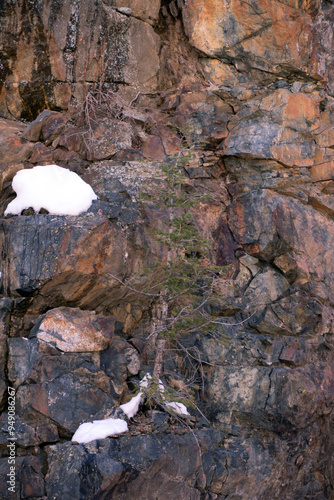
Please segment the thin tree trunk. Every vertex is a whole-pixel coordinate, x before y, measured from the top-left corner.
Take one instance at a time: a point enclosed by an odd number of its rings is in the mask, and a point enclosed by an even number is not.
[[[166,338],[157,336],[156,341],[156,354],[154,363],[153,376],[154,379],[159,380],[162,371],[164,354],[166,343]],[[168,303],[165,298],[166,294],[166,290],[162,290],[160,297],[160,316],[158,321],[160,329],[164,328],[166,324],[168,316]]]
[[[159,381],[163,366],[164,354],[166,342],[166,338],[161,338],[157,340],[156,350],[156,354],[154,363],[153,378],[157,381]]]
[[[158,381],[161,375],[163,369],[163,365],[164,355],[166,344],[166,338],[157,336],[156,339],[156,354],[154,362],[153,378]],[[161,306],[160,313],[160,317],[158,321],[160,327],[164,328],[166,326],[168,317],[168,301],[165,299],[168,293],[166,289],[163,289],[160,294],[160,302]],[[173,232],[172,223],[174,216],[173,198],[170,201],[171,206],[170,206],[168,211],[169,227],[168,231],[170,235]],[[172,259],[172,249],[170,243],[167,253],[167,266],[169,265]]]

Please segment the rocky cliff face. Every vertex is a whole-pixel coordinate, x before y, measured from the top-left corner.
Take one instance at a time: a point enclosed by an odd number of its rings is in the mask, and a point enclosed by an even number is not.
[[[99,198],[82,216],[58,216],[28,211],[1,220],[0,374],[1,417],[0,452],[1,498],[62,499],[244,499],[333,499],[334,307],[334,125],[333,34],[334,6],[327,0],[194,1],[58,0],[38,1],[6,0],[0,3],[0,153],[1,214],[14,196],[10,182],[18,170],[52,162],[75,171],[92,186]],[[190,352],[201,353],[203,386],[197,395],[197,403],[210,422],[198,416],[185,427],[158,411],[139,415],[127,435],[75,446],[69,441],[80,422],[106,417],[126,399],[138,380],[140,371],[152,368],[152,354],[144,347],[152,316],[152,302],[128,289],[112,277],[130,278],[162,257],[163,249],[152,239],[150,227],[155,226],[158,208],[140,203],[139,192],[154,187],[158,166],[181,153],[185,142],[193,148],[190,162],[186,168],[188,190],[212,195],[196,212],[196,223],[211,243],[211,260],[228,268],[220,283],[220,305],[213,312],[221,323],[216,328],[232,339],[225,346],[200,332],[182,340]],[[5,487],[9,468],[8,386],[16,389],[16,494]],[[186,379],[191,367],[175,354],[164,366],[170,382],[178,377]]]

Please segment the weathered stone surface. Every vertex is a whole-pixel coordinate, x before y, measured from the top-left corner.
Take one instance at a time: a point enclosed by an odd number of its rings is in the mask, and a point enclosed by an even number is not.
[[[22,135],[23,138],[33,142],[38,142],[41,136],[41,133],[43,125],[48,119],[51,116],[55,115],[57,116],[58,114],[49,110],[44,110],[38,117],[29,124],[23,132]]]
[[[26,11],[23,2],[19,2],[14,5],[5,1],[1,14],[2,26],[0,44],[3,55],[0,95],[0,113],[6,116],[11,115],[17,118],[33,119],[45,108],[67,109],[73,96],[81,100],[92,83],[98,81],[102,84],[127,84],[144,91],[156,90],[159,65],[160,38],[146,21],[154,22],[160,4],[156,2],[149,9],[135,1],[134,17],[123,14],[104,2],[98,1],[93,6],[87,0],[73,4],[67,0],[61,4],[50,2],[44,3],[38,7],[29,5]],[[24,36],[25,29],[29,29],[29,37]],[[135,17],[142,17],[142,21]]]
[[[252,192],[242,196],[230,206],[230,212],[229,225],[237,241],[244,246],[248,253],[266,259],[275,258],[287,253],[293,259],[296,276],[300,275],[323,282],[329,290],[333,289],[334,264],[331,251],[327,249],[327,242],[333,240],[334,227],[331,220],[323,217],[321,213],[312,207],[292,198],[288,199],[277,195],[273,192],[268,190],[261,192]]]
[[[4,403],[4,396],[7,390],[7,375],[6,371],[8,351],[8,342],[10,318],[13,307],[12,301],[7,298],[1,298],[0,301],[0,401]],[[3,404],[1,404],[1,409],[3,409]]]
[[[9,378],[17,389],[16,397],[17,405],[17,414],[25,421],[29,421],[29,415],[34,416],[35,421],[29,425],[38,426],[38,415],[42,415],[45,422],[50,421],[57,425],[61,432],[68,436],[84,421],[102,418],[110,412],[113,407],[118,405],[125,389],[125,382],[127,374],[127,362],[124,352],[131,347],[127,342],[114,340],[110,348],[102,352],[101,357],[96,353],[61,353],[53,347],[53,342],[48,342],[22,338],[10,340],[11,349],[9,369]],[[36,439],[44,439],[40,429],[36,433]]]
[[[34,364],[38,357],[38,343],[36,340],[30,341],[25,338],[13,338],[9,340],[9,352],[8,369],[9,379],[15,388],[22,384],[27,378],[32,370]]]
[[[209,430],[197,433],[196,439],[190,432],[181,436],[161,435],[130,437],[93,442],[86,447],[63,444],[48,447],[47,450],[50,467],[46,480],[46,490],[49,498],[55,498],[61,494],[64,499],[76,497],[79,492],[86,498],[108,498],[111,492],[114,499],[124,499],[134,495],[141,500],[148,500],[156,498],[167,499],[171,494],[176,498],[200,499],[201,493],[205,486],[212,491],[218,488],[217,481],[225,482],[226,474],[223,467],[219,468],[218,457],[219,453],[213,451],[214,445],[218,444],[222,438],[221,433]],[[74,479],[69,490],[64,487],[71,475]],[[202,464],[199,446],[207,453]],[[154,486],[149,478],[155,477]],[[59,463],[63,464],[59,470]]]
[[[33,143],[21,138],[20,136],[24,128],[23,124],[0,119],[0,164],[5,166],[17,163],[20,163],[28,159],[34,147]],[[7,175],[7,180],[12,180]]]
[[[59,435],[57,426],[47,418],[39,414],[30,413],[21,418],[17,415],[15,415],[15,429],[16,445],[24,448],[36,446],[42,443],[50,443],[59,441]],[[12,437],[13,431],[10,434],[8,427],[8,415],[5,411],[1,416],[0,425],[0,441],[1,445],[6,445],[12,442],[10,439]]]
[[[8,490],[8,486],[10,486],[7,482],[8,480],[9,466],[7,458],[0,458],[0,474],[2,487],[2,491],[1,493],[4,500],[19,500],[23,498],[43,498],[45,491],[43,473],[44,461],[41,457],[33,456],[27,456],[25,457],[17,457],[15,464],[15,474],[16,480],[15,493]]]
[[[314,335],[317,331],[317,326],[320,320],[322,309],[318,303],[303,293],[298,292],[287,296],[277,301],[266,308],[260,315],[256,315],[250,322],[259,331],[266,334],[299,335],[308,332]]]
[[[99,319],[94,312],[84,311],[62,307],[48,311],[46,314],[31,332],[30,336],[48,343],[54,344],[58,349],[64,352],[97,352],[107,348],[111,340],[114,330],[115,320],[111,317],[108,326],[104,320],[104,329],[101,329],[101,321],[99,325]]]
[[[132,142],[132,128],[130,124],[119,120],[105,119],[100,118],[97,123],[94,119],[90,125],[91,128],[87,127],[79,128],[70,128],[61,136],[57,142],[59,146],[78,153],[83,157],[91,161],[97,161],[110,158],[121,150],[131,148]]]
[[[315,142],[311,135],[321,127],[319,106],[320,98],[316,96],[302,93],[292,93],[284,89],[280,89],[260,100],[250,101],[248,106],[240,111],[240,117],[235,116],[229,125],[230,131],[222,146],[225,155],[242,156],[269,159],[274,159],[288,166],[313,166],[316,161],[316,153]]]
[[[145,0],[115,0],[115,5],[119,8],[126,8],[131,9],[132,15],[141,19],[148,22],[153,23],[158,19],[160,8],[160,0],[154,0],[148,5]]]
[[[180,103],[173,118],[173,122],[179,129],[189,143],[193,143],[202,144],[208,142],[218,141],[224,138],[228,135],[227,124],[232,115],[232,109],[230,105],[225,102],[213,93],[189,91],[183,94],[180,99]]]
[[[116,296],[110,293],[110,285],[113,289],[115,284],[109,276],[123,277],[132,266],[140,266],[142,261],[135,258],[134,247],[127,241],[126,236],[120,227],[110,221],[107,216],[91,214],[79,218],[42,215],[10,218],[4,221],[4,231],[3,244],[9,258],[7,262],[8,266],[2,270],[3,288],[24,295],[30,295],[40,289],[40,293],[36,299],[36,308],[44,307],[46,299],[49,307],[64,305],[69,301],[73,304],[92,309],[105,309],[115,302]],[[133,223],[139,214],[131,210],[124,210],[124,223]],[[138,232],[136,245],[143,246],[145,255],[149,255],[149,249],[145,247],[145,234]],[[124,296],[124,290],[117,298]],[[101,261],[95,260],[97,255]]]
[[[30,157],[30,162],[34,164],[38,164],[38,165],[46,163],[47,164],[54,164],[55,162],[54,158],[55,158],[54,152],[52,151],[43,144],[41,143],[37,143],[34,148],[32,153]]]
[[[268,304],[274,302],[289,289],[289,283],[281,274],[276,272],[272,269],[269,269],[264,272],[255,274],[256,275],[247,288],[245,295],[250,302],[257,303],[257,305]]]
[[[138,354],[136,350],[132,348],[128,348],[125,352],[126,359],[128,364],[127,363],[127,368],[130,374],[132,375],[136,375],[139,373],[140,367],[140,360]]]
[[[216,369],[210,390],[210,396],[214,404],[219,410],[218,421],[232,409],[235,421],[245,419],[258,427],[262,427],[275,431],[290,431],[294,429],[308,427],[325,409],[329,394],[327,382],[333,379],[333,372],[328,364],[330,372],[322,373],[311,366],[293,370],[287,368],[253,367],[223,367]]]
[[[185,4],[182,11],[185,28],[191,44],[209,56],[234,61],[237,68],[244,72],[251,68],[283,75],[296,72],[321,80],[328,75],[324,66],[325,51],[318,50],[315,56],[309,49],[311,41],[314,36],[312,17],[308,8],[309,1],[302,5],[291,5],[284,2],[263,0],[246,4],[239,0],[234,0],[228,3],[223,3],[216,0]],[[322,34],[318,26],[319,33],[315,38],[324,42],[330,35],[326,21],[322,24],[327,32]]]

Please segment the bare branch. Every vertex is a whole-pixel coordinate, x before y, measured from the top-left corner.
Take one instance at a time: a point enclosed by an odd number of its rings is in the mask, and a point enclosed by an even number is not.
[[[136,289],[130,285],[126,282],[125,282],[114,275],[110,273],[106,273],[110,276],[124,286],[134,292],[139,294],[156,298],[157,298],[161,295],[159,293],[157,294],[153,294]]]

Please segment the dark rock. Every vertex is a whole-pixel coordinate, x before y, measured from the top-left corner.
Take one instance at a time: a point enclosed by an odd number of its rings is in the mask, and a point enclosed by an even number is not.
[[[219,440],[220,433],[202,431],[197,437],[190,433],[179,436],[167,436],[162,434],[149,436],[127,437],[120,439],[110,439],[94,442],[84,447],[80,445],[73,446],[69,443],[47,447],[49,467],[49,472],[46,477],[46,487],[47,493],[50,498],[57,494],[61,494],[64,499],[78,496],[78,492],[86,498],[107,498],[111,495],[116,499],[129,498],[130,494],[141,500],[157,498],[166,498],[172,491],[174,498],[183,498],[200,499],[200,493],[193,483],[193,479],[201,470],[201,461],[199,449],[199,443],[209,453]],[[217,480],[221,480],[224,476],[224,472],[220,470],[217,463]],[[155,477],[154,485],[148,478]],[[66,490],[66,485],[71,481],[70,487]]]
[[[15,443],[19,446],[24,448],[36,446],[40,444],[56,442],[59,441],[59,436],[57,426],[48,419],[38,414],[27,414],[22,418],[16,414],[15,419]],[[1,417],[0,426],[0,444],[2,445],[11,443],[10,439],[11,435],[8,429],[8,414],[4,412]]]
[[[41,457],[33,456],[28,456],[26,457],[16,457],[15,470],[16,484],[14,493],[7,488],[12,485],[7,483],[8,480],[9,466],[7,458],[0,458],[0,473],[2,488],[1,492],[4,500],[8,500],[26,498],[42,498],[45,495],[43,468],[44,468],[44,461]]]
[[[60,136],[65,127],[68,117],[60,113],[53,113],[42,121],[41,134],[41,140],[47,145],[52,144],[58,136]]]
[[[111,284],[112,294],[107,284],[110,280],[110,275],[123,276],[132,265],[140,266],[140,262],[132,261],[133,250],[128,246],[125,234],[119,226],[110,222],[108,218],[98,213],[96,216],[88,213],[87,216],[67,217],[43,215],[10,218],[3,222],[4,228],[3,249],[8,255],[8,266],[3,275],[3,288],[21,296],[33,296],[39,290],[39,294],[36,298],[36,308],[55,307],[67,303],[70,298],[70,304],[98,310],[100,305],[104,310],[115,302],[115,286]],[[137,238],[142,237],[144,241],[138,243],[143,249],[143,255],[149,255],[148,243],[144,232],[138,227]],[[133,222],[136,216],[132,216],[132,212],[125,212],[126,222]],[[117,248],[117,253],[111,251],[112,247]],[[98,254],[100,262],[94,260]],[[124,296],[125,289],[119,297]]]
[[[278,301],[266,308],[262,317],[258,319],[255,317],[250,320],[250,325],[254,325],[261,333],[279,334],[288,335],[299,335],[307,332],[316,334],[316,326],[320,320],[322,307],[318,303],[301,293],[297,292]]]
[[[81,476],[80,472],[84,464],[84,461],[88,454],[82,446],[74,446],[70,443],[66,443],[50,446],[46,448],[48,456],[49,468],[48,473],[46,476],[46,493],[49,498],[56,498],[60,496],[65,500],[67,499],[80,498],[81,494],[80,488]],[[95,478],[94,469],[91,471]]]
[[[0,43],[3,48],[3,63],[1,76],[2,90],[0,112],[4,115],[33,121],[46,108],[67,110],[73,97],[84,109],[84,102],[89,89],[95,87],[94,82],[101,81],[117,90],[117,84],[124,83],[134,86],[135,96],[138,91],[137,85],[143,90],[152,91],[156,90],[159,59],[160,39],[150,24],[133,17],[129,17],[128,12],[118,12],[107,4],[97,3],[92,9],[90,3],[85,0],[73,12],[70,3],[50,5],[44,4],[38,12],[31,6],[22,10],[23,3],[2,9],[1,16],[3,26]],[[143,18],[152,21],[157,18],[156,5],[153,11],[145,6],[146,14]],[[29,26],[29,38],[24,37],[18,26]],[[77,42],[89,38],[93,31],[94,35],[89,46]],[[142,11],[144,6],[135,4],[134,11]],[[19,63],[20,54],[24,54],[24,64]],[[12,23],[15,16],[18,24],[14,27]],[[92,52],[96,55],[91,59]]]
[[[98,354],[80,354],[62,353],[53,347],[52,338],[44,340],[20,338],[10,339],[10,350],[9,377],[14,386],[18,387],[16,395],[16,411],[21,423],[17,425],[18,441],[24,446],[35,444],[46,441],[51,442],[57,440],[57,432],[54,424],[57,424],[62,433],[67,436],[74,432],[81,423],[87,420],[101,418],[110,413],[110,409],[119,405],[125,386],[128,362],[126,355],[131,348],[128,342],[113,340],[110,348],[102,352],[100,361]],[[41,415],[44,427],[49,420],[49,430],[45,435],[40,419]],[[26,426],[26,437],[21,437],[20,428]],[[87,317],[87,313],[82,312],[81,317]],[[100,326],[104,326],[105,333],[107,327],[100,322]],[[73,327],[78,327],[74,320]],[[35,331],[40,332],[40,325]],[[71,324],[67,326],[71,331]]]
[[[49,163],[53,163],[54,161],[55,155],[54,151],[51,150],[41,143],[37,143],[34,148],[29,160],[30,160],[31,163],[36,164],[42,164],[45,162]]]
[[[16,388],[26,380],[32,370],[34,364],[38,357],[38,351],[39,345],[37,340],[35,339],[31,341],[25,338],[10,338],[9,343],[8,377],[11,383]]]
[[[13,304],[11,299],[7,298],[2,298],[0,301],[0,405],[1,410],[5,402],[3,399],[6,393],[7,387],[7,372],[6,368],[8,355],[8,339],[10,324],[10,316],[13,308]]]
[[[166,431],[168,428],[167,424],[168,414],[158,411],[154,410],[156,411],[152,411],[151,415],[151,419],[155,430],[161,433]]]

